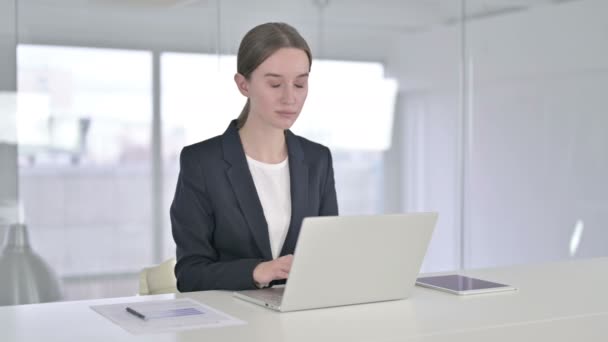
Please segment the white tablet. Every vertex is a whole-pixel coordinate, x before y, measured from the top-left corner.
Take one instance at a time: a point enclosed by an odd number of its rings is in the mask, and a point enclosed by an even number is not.
[[[454,274],[453,275],[449,275],[425,277],[418,278],[416,282],[417,285],[444,291],[455,294],[462,295],[476,294],[493,292],[517,290],[512,286],[460,275]]]

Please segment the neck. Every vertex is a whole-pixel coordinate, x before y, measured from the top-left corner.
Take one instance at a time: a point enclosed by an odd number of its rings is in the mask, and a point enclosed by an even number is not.
[[[266,125],[255,120],[250,117],[239,131],[239,133],[245,153],[250,157],[256,160],[266,163],[274,164],[282,162],[287,156],[287,149],[284,130]]]

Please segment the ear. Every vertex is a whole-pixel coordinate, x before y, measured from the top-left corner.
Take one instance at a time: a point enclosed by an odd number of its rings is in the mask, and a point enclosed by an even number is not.
[[[240,93],[245,97],[249,97],[248,87],[249,85],[249,81],[242,74],[238,73],[237,72],[234,76],[234,80]]]

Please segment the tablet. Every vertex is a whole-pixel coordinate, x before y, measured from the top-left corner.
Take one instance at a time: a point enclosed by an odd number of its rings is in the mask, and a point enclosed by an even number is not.
[[[460,295],[464,295],[485,293],[516,290],[515,287],[508,285],[460,275],[454,274],[453,275],[449,275],[425,277],[418,278],[416,282],[417,285]]]

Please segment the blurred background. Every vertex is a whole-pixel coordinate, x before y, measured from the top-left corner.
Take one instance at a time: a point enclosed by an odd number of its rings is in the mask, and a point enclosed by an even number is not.
[[[3,0],[0,4],[0,238],[8,249],[9,224],[26,222],[31,247],[57,275],[64,300],[136,295],[139,270],[175,256],[168,213],[179,170],[178,154],[183,146],[223,133],[230,120],[237,117],[245,101],[233,84],[238,44],[250,27],[269,21],[285,21],[298,29],[314,51],[309,98],[293,132],[331,147],[332,153],[341,215],[436,211],[441,215],[421,271],[428,272],[608,256],[608,5],[604,0],[257,0]],[[0,287],[8,286],[8,278],[0,274]]]

